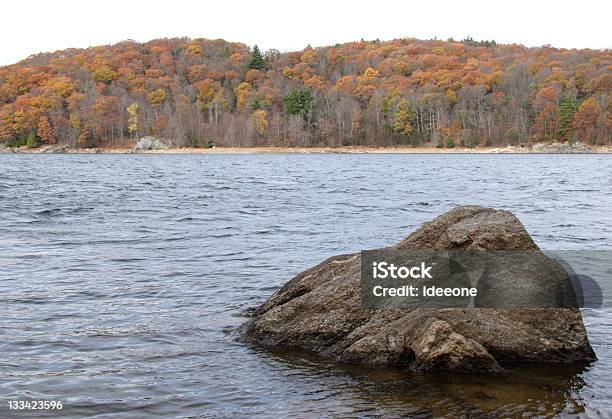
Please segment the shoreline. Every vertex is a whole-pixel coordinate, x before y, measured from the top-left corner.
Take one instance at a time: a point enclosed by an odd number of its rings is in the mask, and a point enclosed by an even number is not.
[[[612,146],[582,146],[577,149],[573,146],[552,144],[552,145],[533,146],[481,147],[472,148],[464,147],[445,148],[429,147],[383,147],[347,146],[334,148],[328,147],[238,147],[226,148],[222,147],[206,148],[173,147],[162,149],[139,151],[135,151],[131,148],[78,148],[72,149],[55,146],[44,146],[37,149],[0,147],[0,154],[581,154],[596,153],[603,154],[612,153]]]

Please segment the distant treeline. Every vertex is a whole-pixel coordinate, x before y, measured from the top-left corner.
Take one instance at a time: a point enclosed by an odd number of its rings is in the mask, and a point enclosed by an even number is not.
[[[131,41],[85,49],[72,49],[36,55],[11,66],[0,67],[0,142],[12,146],[60,143],[76,147],[126,147],[145,134],[170,139],[176,146],[223,147],[274,146],[358,146],[435,145],[439,147],[515,145],[528,142],[581,140],[590,144],[611,144],[612,118],[610,113],[612,77],[612,54],[610,50],[568,50],[549,47],[529,48],[519,45],[498,45],[495,41],[399,39],[387,42],[363,41],[285,53],[218,40],[180,38],[155,40],[144,44]]]

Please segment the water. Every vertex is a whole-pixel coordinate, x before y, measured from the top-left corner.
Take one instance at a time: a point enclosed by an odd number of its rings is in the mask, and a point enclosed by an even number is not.
[[[604,155],[263,155],[0,155],[0,416],[9,415],[7,400],[62,400],[62,416],[128,417],[159,416],[284,416],[445,414],[449,416],[487,412],[502,416],[524,411],[545,415],[562,412],[610,415],[612,411],[612,344],[610,338],[612,311],[592,308],[582,313],[599,360],[585,368],[521,369],[498,378],[413,375],[397,369],[374,369],[338,364],[303,353],[271,352],[235,342],[231,330],[243,322],[245,310],[259,304],[294,275],[329,256],[398,242],[416,227],[458,204],[480,204],[514,211],[542,249],[611,249],[612,223],[610,219],[612,160]]]

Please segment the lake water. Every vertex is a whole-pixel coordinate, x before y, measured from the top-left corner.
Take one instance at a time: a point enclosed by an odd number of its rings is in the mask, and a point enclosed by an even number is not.
[[[612,310],[587,308],[582,313],[599,360],[584,368],[522,368],[499,377],[414,375],[397,369],[374,369],[338,364],[303,353],[270,352],[236,342],[231,331],[245,320],[244,311],[261,303],[292,276],[330,256],[396,243],[418,226],[457,205],[476,204],[512,210],[518,217],[543,249],[611,249],[612,237],[612,159],[606,155],[262,155],[0,155],[0,418],[9,414],[8,400],[61,400],[64,408],[58,415],[73,417],[226,416],[419,415],[511,414],[525,411],[546,416],[561,412],[612,415]]]

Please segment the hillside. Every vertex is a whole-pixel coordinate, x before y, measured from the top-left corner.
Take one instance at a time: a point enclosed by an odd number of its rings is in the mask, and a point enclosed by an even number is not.
[[[568,50],[549,47],[529,48],[519,45],[498,45],[493,42],[400,39],[387,42],[365,41],[285,53],[272,50],[261,53],[242,44],[218,40],[159,39],[144,44],[131,41],[85,49],[71,49],[32,56],[16,64],[0,68],[0,142],[12,146],[64,143],[74,147],[127,147],[144,134],[170,139],[176,146],[224,147],[277,146],[300,147],[354,145],[382,147],[399,145],[488,146],[579,139],[590,144],[612,144],[611,90],[612,86],[612,52],[608,50]]]

